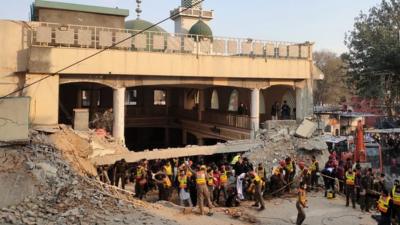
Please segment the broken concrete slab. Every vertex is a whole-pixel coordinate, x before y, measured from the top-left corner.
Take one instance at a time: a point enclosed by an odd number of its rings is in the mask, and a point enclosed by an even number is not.
[[[310,138],[316,130],[317,128],[317,123],[314,122],[307,119],[304,119],[303,121],[297,129],[295,133],[295,136],[303,138]]]
[[[262,145],[261,141],[246,140],[241,141],[236,141],[228,142],[223,144],[219,144],[212,146],[192,146],[180,148],[175,148],[159,150],[148,151],[140,152],[130,152],[118,154],[95,157],[91,159],[92,163],[98,166],[114,164],[117,160],[124,159],[129,163],[136,162],[142,159],[152,160],[157,159],[166,159],[186,157],[202,155],[210,155],[227,153],[246,152],[258,147]]]

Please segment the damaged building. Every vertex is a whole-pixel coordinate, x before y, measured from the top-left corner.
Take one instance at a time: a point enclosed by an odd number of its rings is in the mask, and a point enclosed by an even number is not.
[[[0,31],[2,35],[0,58],[3,65],[0,69],[0,96],[4,96],[26,85],[41,81],[7,97],[29,97],[29,126],[64,124],[83,130],[94,127],[93,121],[110,112],[112,117],[111,124],[102,124],[117,139],[133,150],[174,147],[189,145],[210,145],[231,140],[252,138],[263,122],[271,119],[271,107],[276,102],[282,104],[285,100],[291,109],[291,119],[299,121],[313,113],[313,81],[324,77],[312,62],[313,42],[296,43],[264,41],[247,38],[222,38],[214,35],[209,23],[214,17],[214,10],[204,10],[200,3],[192,9],[186,10],[187,5],[194,4],[194,0],[182,0],[181,6],[170,11],[175,27],[175,33],[168,33],[162,28],[142,19],[140,4],[137,10],[137,19],[126,20],[130,10],[37,0],[31,6],[31,21],[20,21],[0,20]],[[70,66],[74,63],[99,51],[106,50],[95,56]],[[140,31],[152,27],[144,32]]]

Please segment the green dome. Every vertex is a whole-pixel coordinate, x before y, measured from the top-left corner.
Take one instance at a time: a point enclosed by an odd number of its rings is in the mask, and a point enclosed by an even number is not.
[[[138,19],[134,19],[136,20],[129,20],[125,22],[125,28],[128,29],[135,30],[139,30],[137,31],[143,30],[149,27],[155,25],[150,22],[144,20]],[[148,30],[148,31],[157,32],[165,32],[166,34],[166,31],[160,27],[159,26],[155,26]]]
[[[211,28],[202,20],[200,20],[190,28],[189,33],[189,34],[194,35],[199,35],[203,36],[212,37],[213,36]]]

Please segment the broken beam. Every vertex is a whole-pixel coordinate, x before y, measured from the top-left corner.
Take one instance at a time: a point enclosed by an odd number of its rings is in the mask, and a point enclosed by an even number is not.
[[[146,151],[140,152],[130,152],[118,154],[107,155],[95,157],[91,159],[92,163],[98,166],[114,164],[117,160],[124,159],[126,162],[131,163],[137,162],[143,159],[151,160],[160,159],[182,158],[183,157],[200,156],[220,154],[229,153],[246,152],[256,148],[262,145],[262,143],[258,141],[244,140],[242,141],[238,141],[228,142],[223,144],[219,144],[211,146],[191,146],[179,148],[173,148],[161,150]]]

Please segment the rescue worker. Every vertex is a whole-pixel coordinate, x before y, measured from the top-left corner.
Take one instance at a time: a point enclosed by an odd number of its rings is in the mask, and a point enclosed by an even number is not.
[[[135,189],[136,197],[137,197],[142,200],[144,196],[145,192],[145,189],[144,189],[147,182],[147,173],[146,164],[146,160],[141,160],[139,163],[139,164],[136,169],[135,180]]]
[[[155,174],[154,173],[154,178],[155,182],[161,186],[163,187],[161,188],[159,188],[159,200],[171,201],[170,200],[170,196],[172,187],[172,183],[168,176],[163,172],[162,173],[161,171]],[[157,178],[157,175],[160,175],[160,179]]]
[[[399,180],[395,180],[394,185],[391,192],[391,196],[393,201],[393,207],[392,218],[396,221],[394,222],[398,225],[400,224],[400,184]]]
[[[114,183],[118,188],[119,184],[119,180],[121,180],[121,185],[122,189],[125,189],[126,178],[127,164],[125,160],[126,159],[121,159],[115,163],[113,175],[114,179]]]
[[[241,153],[237,153],[237,155],[233,157],[233,158],[230,164],[233,166],[234,165],[238,162],[241,157]]]
[[[378,225],[390,225],[391,223],[391,216],[393,205],[392,199],[391,199],[387,190],[385,189],[384,188],[379,199],[377,203],[377,207],[380,213],[381,213],[381,217],[379,222]]]
[[[224,202],[226,203],[228,195],[227,191],[228,189],[228,173],[224,164],[223,166],[222,164],[219,177],[219,186],[218,191],[216,197],[216,202],[219,206],[220,193],[222,192],[224,197]]]
[[[215,164],[213,167],[213,171],[212,175],[214,183],[213,198],[214,199],[212,199],[215,206],[218,206],[219,202],[219,194],[221,186],[220,181],[220,172],[217,166]]]
[[[212,202],[214,202],[214,198],[213,193],[214,193],[215,183],[213,175],[213,169],[209,167],[207,170],[207,185],[210,196],[211,203]]]
[[[349,205],[350,197],[351,199],[353,208],[355,208],[355,175],[356,177],[355,171],[352,170],[352,168],[349,168],[345,175],[346,183],[346,207],[350,206]]]
[[[292,182],[294,178],[295,172],[296,174],[296,169],[294,161],[290,158],[292,157],[287,157],[285,160],[285,168],[284,166],[285,174],[285,180],[287,184],[293,183]],[[288,185],[286,189],[286,191],[290,192],[290,186],[292,185]]]
[[[171,181],[173,180],[173,169],[171,165],[170,161],[167,161],[165,165],[163,167],[163,172],[168,176]]]
[[[317,161],[315,156],[313,154],[312,158],[312,162],[310,167],[311,177],[311,190],[314,190],[318,185],[319,169],[319,165],[318,161]]]
[[[309,188],[311,180],[311,172],[305,165],[303,161],[302,161],[300,162],[299,163],[299,167],[300,171],[299,176],[300,174],[300,182],[305,182],[303,183],[307,185],[307,188]]]
[[[256,172],[252,171],[248,173],[249,174],[252,180],[251,181],[251,186],[255,187],[254,188],[253,191],[255,203],[253,206],[257,207],[261,207],[259,209],[260,211],[265,209],[265,206],[263,198],[262,184],[263,182]]]
[[[262,164],[263,163],[259,163],[257,169],[256,168],[257,175],[261,178],[262,182],[262,191],[265,192],[266,180],[266,171]]]
[[[273,194],[273,196],[277,196],[281,194],[281,191],[277,191],[280,190],[285,184],[286,186],[286,182],[283,175],[284,168],[286,165],[284,160],[280,161],[279,166],[278,166],[273,169],[273,173],[271,177],[271,190]]]
[[[190,194],[188,190],[188,180],[189,182],[188,176],[187,176],[185,171],[181,169],[177,178],[179,191],[180,205],[185,207],[186,205],[186,203],[189,207],[193,207],[192,200],[191,202]]]
[[[201,216],[202,215],[204,215],[204,200],[206,201],[209,208],[209,213],[206,215],[212,216],[213,214],[212,210],[213,206],[211,201],[210,196],[209,190],[207,186],[207,182],[208,178],[207,169],[205,165],[201,165],[197,172],[192,171],[193,174],[195,174],[197,194],[197,200],[199,207]],[[191,170],[191,168],[188,169]]]
[[[296,225],[301,225],[304,221],[306,217],[304,210],[304,208],[308,208],[307,204],[306,189],[307,188],[305,183],[301,181],[298,193],[298,199],[296,203],[296,206],[298,213],[296,221]]]

